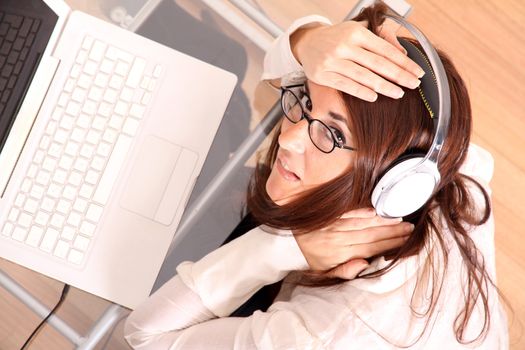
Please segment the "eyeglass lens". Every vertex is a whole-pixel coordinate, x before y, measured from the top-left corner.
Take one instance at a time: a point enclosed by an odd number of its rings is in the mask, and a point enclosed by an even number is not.
[[[320,121],[316,119],[309,118],[309,136],[314,145],[322,151],[328,153],[334,149],[335,145],[335,141],[329,128]],[[282,98],[282,105],[284,114],[291,122],[296,123],[300,121],[303,118],[304,108],[296,95],[289,90],[284,90]],[[303,93],[305,97],[307,96]]]

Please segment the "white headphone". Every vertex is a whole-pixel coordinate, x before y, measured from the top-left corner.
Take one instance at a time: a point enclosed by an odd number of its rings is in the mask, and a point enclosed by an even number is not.
[[[400,39],[401,45],[407,50],[408,56],[420,66],[425,72],[420,85],[424,98],[423,98],[433,118],[437,120],[433,142],[426,155],[406,155],[399,158],[390,165],[375,186],[372,192],[371,201],[378,215],[385,217],[404,217],[414,212],[423,206],[433,194],[441,178],[438,168],[438,158],[447,134],[451,111],[449,86],[445,70],[437,53],[426,37],[416,28],[402,18],[395,16],[385,15],[404,26],[413,35],[423,48],[424,54],[415,46],[406,40]]]

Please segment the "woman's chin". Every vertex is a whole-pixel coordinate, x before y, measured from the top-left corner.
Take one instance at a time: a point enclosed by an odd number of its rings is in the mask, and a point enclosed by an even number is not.
[[[268,195],[273,202],[278,205],[281,206],[291,202],[292,198],[293,198],[293,194],[290,194],[289,191],[286,191],[277,184],[276,184],[270,179],[269,178],[266,184],[266,190]]]
[[[303,189],[300,181],[295,181],[293,182],[285,180],[278,172],[274,167],[267,180],[266,185],[266,191],[268,195],[273,202],[280,206],[291,202],[301,191]]]
[[[266,186],[266,190],[269,197],[272,201],[278,205],[280,205],[284,204],[282,195],[278,189],[274,188],[274,186],[273,186],[267,182]]]

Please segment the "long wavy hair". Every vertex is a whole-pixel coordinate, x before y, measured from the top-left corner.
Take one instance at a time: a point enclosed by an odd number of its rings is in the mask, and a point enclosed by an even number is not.
[[[393,99],[380,95],[375,102],[371,103],[340,92],[348,110],[357,152],[352,164],[346,172],[325,184],[304,192],[294,201],[281,206],[276,205],[267,194],[265,187],[279,147],[277,139],[280,131],[278,127],[263,161],[259,163],[249,185],[246,210],[253,215],[256,222],[277,228],[293,230],[295,234],[304,234],[330,225],[349,210],[371,206],[371,193],[379,177],[394,160],[407,153],[426,153],[433,139],[434,125],[417,89],[404,89],[405,95],[400,99]],[[413,296],[419,287],[426,291],[429,282],[432,291],[431,302],[425,313],[429,320],[435,309],[435,303],[440,293],[446,271],[448,251],[444,239],[444,230],[450,231],[454,242],[459,250],[467,273],[463,308],[458,313],[453,326],[457,341],[461,343],[471,343],[484,338],[490,326],[490,315],[488,303],[488,284],[495,286],[487,272],[483,258],[468,234],[469,228],[484,224],[490,216],[491,210],[489,195],[476,180],[459,172],[460,167],[464,163],[470,140],[472,124],[471,106],[466,86],[451,60],[444,52],[437,50],[446,71],[451,93],[451,117],[448,134],[439,161],[439,170],[442,177],[438,188],[426,205],[405,220],[415,224],[414,231],[404,245],[389,254],[391,259],[387,267],[357,278],[374,278],[388,272],[400,259],[418,254],[423,250],[433,231],[443,259],[444,266],[437,266],[436,261],[430,261],[427,279],[420,275]],[[380,3],[362,11],[354,20],[368,22],[368,29],[376,34],[385,17],[386,6]],[[475,339],[464,339],[465,332],[474,307],[480,299],[484,312],[484,323]],[[332,286],[346,281],[311,273],[306,275],[301,284],[311,286]],[[477,208],[471,194],[472,187],[479,189],[484,198],[484,205]],[[415,40],[406,38],[421,50],[421,46]],[[442,271],[442,275],[436,277],[436,271]]]

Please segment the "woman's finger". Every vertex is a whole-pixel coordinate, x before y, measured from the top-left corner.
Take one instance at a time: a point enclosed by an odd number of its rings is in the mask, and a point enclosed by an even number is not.
[[[407,236],[408,236],[413,232],[414,226],[410,223],[403,222],[395,224],[370,227],[348,231],[340,231],[332,232],[330,238],[334,245],[345,246],[350,246],[362,244],[371,244],[385,240]]]
[[[377,89],[386,88],[393,86],[400,90],[400,88],[389,82],[392,82],[412,89],[418,86],[420,82],[413,74],[400,67],[387,58],[383,56],[359,47],[352,50],[348,59],[369,70],[381,76],[374,77],[370,84],[374,84],[372,88]]]
[[[381,56],[376,55],[360,48],[355,48],[352,52],[352,56],[347,59],[334,60],[331,64],[330,70],[334,72],[344,72],[344,75],[361,85],[365,86],[376,92],[395,99],[402,97],[404,93],[402,89],[398,86],[389,81],[390,80],[405,86],[412,87],[412,75],[408,73]]]
[[[356,37],[359,42],[360,46],[367,50],[375,53],[375,54],[383,56],[404,70],[412,74],[414,80],[424,75],[423,69],[402,52],[400,51],[393,45],[387,41],[377,36],[367,29],[361,32],[361,35]]]
[[[328,277],[335,277],[348,280],[354,279],[356,277],[369,266],[368,262],[363,259],[352,259],[335,267],[327,272],[326,275]]]
[[[377,93],[371,89],[357,82],[345,75],[335,72],[329,71],[325,71],[317,76],[316,79],[312,79],[315,83],[333,88],[344,92],[348,94],[364,100],[370,102],[374,102],[377,98]],[[346,75],[349,72],[345,72]]]
[[[408,236],[399,237],[370,243],[362,244],[352,246],[348,255],[348,259],[361,258],[369,258],[384,253],[393,249],[401,247],[406,241]]]
[[[380,216],[376,215],[371,217],[356,217],[342,218],[338,220],[332,225],[332,229],[336,231],[353,231],[362,230],[370,227],[381,226],[395,225],[401,223],[403,218],[384,218]]]

